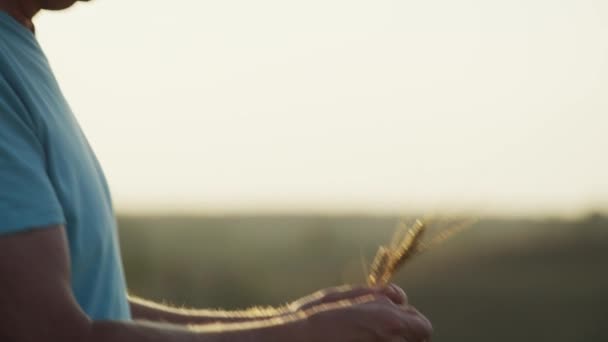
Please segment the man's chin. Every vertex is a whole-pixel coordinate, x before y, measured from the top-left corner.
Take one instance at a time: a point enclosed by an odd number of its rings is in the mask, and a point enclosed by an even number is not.
[[[74,5],[75,3],[80,2],[88,2],[91,0],[61,0],[63,1],[55,0],[47,0],[42,8],[46,10],[50,10],[54,11],[59,10],[63,10],[68,8]]]

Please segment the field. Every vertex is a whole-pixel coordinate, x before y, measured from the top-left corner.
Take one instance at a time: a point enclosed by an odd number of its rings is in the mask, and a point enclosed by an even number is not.
[[[532,220],[487,218],[440,246],[416,258],[401,271],[394,281],[407,290],[411,302],[430,318],[435,328],[434,341],[495,341],[608,341],[606,322],[608,315],[608,218],[595,214],[576,220],[540,219]],[[301,216],[155,217],[121,216],[119,220],[121,244],[129,288],[134,294],[179,305],[198,307],[242,308],[254,305],[278,305],[325,287],[346,283],[364,283],[363,259],[371,260],[378,245],[387,242],[398,218],[374,216],[313,217]]]

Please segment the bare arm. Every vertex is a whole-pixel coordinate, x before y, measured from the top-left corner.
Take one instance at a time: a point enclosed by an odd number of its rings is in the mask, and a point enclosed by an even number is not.
[[[408,342],[420,342],[428,339],[431,331],[430,323],[412,307],[397,304],[386,295],[374,294],[307,308],[307,300],[299,303],[304,309],[297,313],[270,319],[258,320],[242,323],[231,323],[183,326],[153,323],[108,321],[93,321],[81,310],[72,293],[70,283],[69,257],[64,227],[56,226],[21,233],[0,236],[0,277],[2,284],[0,295],[0,340],[16,342],[35,341],[58,342],[70,341],[87,342],[271,342],[390,342],[405,337]]]
[[[185,327],[147,323],[135,323],[112,321],[91,321],[81,309],[72,294],[70,283],[69,258],[64,227],[56,226],[9,235],[0,236],[0,278],[3,282],[0,297],[0,340],[15,341],[41,341],[56,342],[71,341],[94,342],[119,341],[138,342],[185,342],[278,341],[292,341],[294,337],[303,336],[303,332],[298,332],[305,320],[294,316],[278,321],[260,321],[244,326],[234,324],[214,325],[204,329],[196,327]]]
[[[199,309],[192,309],[180,308],[154,302],[133,296],[129,296],[129,304],[134,319],[158,322],[165,322],[184,325],[193,324],[206,324],[222,322],[227,323],[246,322],[258,320],[270,319],[284,316],[291,313],[287,308],[257,307],[245,310],[231,311]]]
[[[301,315],[317,306],[334,303],[340,301],[351,300],[368,295],[385,295],[398,305],[406,304],[407,300],[405,293],[394,284],[387,287],[371,288],[364,286],[342,286],[321,290],[302,298],[282,307],[255,307],[245,310],[230,311],[218,310],[180,308],[158,303],[133,296],[129,296],[129,302],[134,319],[158,322],[166,322],[176,324],[199,324],[247,322],[277,318],[286,318],[292,315]]]

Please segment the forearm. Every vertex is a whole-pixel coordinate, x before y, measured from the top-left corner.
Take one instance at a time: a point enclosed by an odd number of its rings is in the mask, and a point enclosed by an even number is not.
[[[217,335],[207,335],[206,338],[184,327],[138,322],[97,321],[91,323],[87,338],[82,340],[82,342],[103,342],[118,341],[141,342],[197,342],[199,341],[212,342],[220,341]]]
[[[141,322],[97,321],[91,323],[89,331],[83,342],[112,342],[117,341],[140,342],[256,342],[282,342],[305,341],[302,334],[306,331],[302,326],[305,321],[302,317],[292,317],[287,318],[252,322],[244,324],[235,323],[229,324],[213,324],[202,326],[180,326],[165,324]]]
[[[144,320],[156,322],[165,322],[184,325],[193,324],[205,324],[221,322],[226,323],[231,323],[264,320],[284,316],[290,312],[285,308],[258,307],[245,310],[233,311],[211,310],[198,310],[179,308],[164,305],[139,298],[130,296],[129,301],[133,318],[137,320]]]

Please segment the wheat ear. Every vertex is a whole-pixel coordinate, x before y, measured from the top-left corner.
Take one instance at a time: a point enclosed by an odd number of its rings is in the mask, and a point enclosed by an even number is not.
[[[367,278],[367,282],[369,286],[383,286],[389,283],[398,270],[409,260],[415,256],[426,251],[432,247],[440,244],[474,224],[478,220],[474,219],[468,219],[450,226],[445,230],[432,237],[428,241],[423,243],[422,240],[428,225],[418,219],[410,229],[404,223],[400,223],[397,228],[389,245],[387,246],[380,246],[376,255],[372,263],[371,270]],[[429,219],[432,225],[433,220]]]
[[[404,263],[416,254],[422,237],[427,227],[418,219],[410,229],[404,229],[398,228],[393,238],[389,247],[385,246],[380,247],[372,264],[372,270],[368,277],[368,284],[371,286],[378,286],[386,285]],[[404,236],[401,232],[405,230]]]

